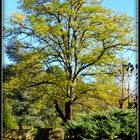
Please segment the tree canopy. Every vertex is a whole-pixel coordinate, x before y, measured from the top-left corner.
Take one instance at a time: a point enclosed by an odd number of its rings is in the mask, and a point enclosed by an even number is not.
[[[118,58],[117,54],[125,49],[129,49],[129,46],[135,46],[134,27],[132,18],[123,13],[117,13],[111,9],[104,8],[100,0],[62,0],[64,1],[58,0],[49,1],[43,0],[19,0],[19,9],[23,12],[18,12],[11,15],[9,19],[9,26],[4,28],[4,35],[6,42],[6,52],[10,59],[14,62],[11,69],[15,74],[9,80],[4,83],[4,92],[8,93],[25,95],[30,97],[32,102],[37,109],[40,110],[50,104],[55,108],[57,116],[58,116],[65,122],[73,118],[74,112],[74,108],[83,98],[85,103],[91,98],[93,103],[92,97],[100,90],[100,93],[109,92],[106,86],[109,78],[104,75],[110,75],[114,69],[114,64]],[[114,79],[110,77],[111,83],[114,87],[111,91],[117,90]],[[103,87],[100,86],[104,86],[105,90],[103,91]],[[110,89],[109,85],[108,89]]]

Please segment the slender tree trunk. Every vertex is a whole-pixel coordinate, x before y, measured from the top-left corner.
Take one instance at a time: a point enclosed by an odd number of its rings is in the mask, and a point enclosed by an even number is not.
[[[122,66],[121,73],[121,99],[119,101],[119,108],[122,109],[124,108],[124,83],[125,85],[124,80],[124,70]]]
[[[130,70],[128,70],[128,108],[131,108],[132,107],[132,103],[131,103],[129,98],[131,97],[129,97],[130,91]]]

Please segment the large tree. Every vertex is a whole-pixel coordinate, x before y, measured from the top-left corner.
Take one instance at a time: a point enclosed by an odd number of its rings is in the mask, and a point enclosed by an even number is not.
[[[73,106],[80,98],[84,96],[88,99],[88,94],[94,93],[97,90],[93,83],[96,79],[95,71],[99,71],[101,67],[112,66],[117,57],[117,53],[125,48],[135,45],[134,33],[133,19],[122,13],[116,13],[110,9],[104,8],[99,0],[55,0],[51,1],[43,0],[19,0],[19,8],[22,12],[13,13],[9,20],[9,26],[4,28],[4,35],[6,39],[7,54],[10,59],[14,61],[13,71],[16,71],[16,75],[11,78],[9,82],[5,83],[5,90],[12,91],[17,90],[20,92],[32,91],[32,96],[44,96],[42,101],[45,106],[45,99],[50,102],[53,102],[55,106],[56,112],[64,122],[73,118]],[[105,69],[104,73],[110,73],[112,69]]]

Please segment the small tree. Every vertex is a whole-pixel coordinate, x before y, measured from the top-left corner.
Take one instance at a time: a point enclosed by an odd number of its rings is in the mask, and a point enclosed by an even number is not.
[[[119,64],[117,69],[116,71],[117,85],[120,85],[120,90],[121,88],[120,92],[119,103],[119,108],[124,108],[125,103],[126,105],[126,107],[131,108],[132,104],[131,103],[131,99],[132,101],[136,93],[138,86],[136,82],[137,82],[137,63],[136,65],[132,64],[126,60],[125,59],[121,59],[121,64]],[[132,78],[135,78],[135,81],[133,81],[134,86],[133,84],[132,88],[130,85],[132,81]],[[125,102],[128,101],[127,103]]]

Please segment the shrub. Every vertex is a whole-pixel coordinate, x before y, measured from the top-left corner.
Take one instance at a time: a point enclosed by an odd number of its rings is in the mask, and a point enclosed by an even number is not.
[[[58,140],[64,140],[64,132],[62,128],[38,128],[38,131],[34,139],[35,140],[53,140],[57,139]]]
[[[135,110],[133,109],[124,109],[110,108],[109,110],[100,112],[93,112],[89,114],[80,114],[79,117],[80,117],[79,121],[70,121],[70,122],[66,124],[65,129],[66,133],[68,134],[70,138],[67,139],[71,139],[76,140],[92,139],[96,140],[105,139],[109,140],[113,139],[122,140],[135,140],[137,136],[137,114]]]

